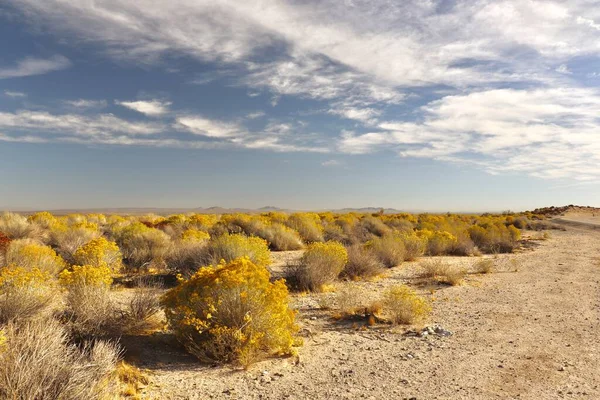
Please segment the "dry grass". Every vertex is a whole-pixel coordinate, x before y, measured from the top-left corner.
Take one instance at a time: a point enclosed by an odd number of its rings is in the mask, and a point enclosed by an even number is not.
[[[120,394],[119,392],[121,398],[127,398],[136,400],[141,399],[141,389],[149,384],[150,382],[148,378],[141,370],[134,366],[123,361],[118,363],[116,370],[116,375],[118,380],[121,385]]]
[[[160,327],[163,323],[158,317],[161,309],[160,298],[162,291],[159,286],[152,286],[140,280],[131,299],[127,305],[124,315],[126,322],[126,330],[128,334],[146,332],[154,330]]]
[[[122,333],[123,328],[122,319],[116,304],[112,299],[110,293],[110,288],[104,286],[84,285],[75,285],[70,287],[65,299],[66,306],[65,317],[68,326],[75,335],[82,338],[116,336]]]
[[[494,266],[494,261],[491,259],[484,259],[477,261],[473,266],[473,270],[475,273],[482,274],[488,274],[492,272],[493,272]]]
[[[114,371],[120,352],[117,346],[109,342],[100,341],[85,344],[82,348],[69,344],[66,330],[54,320],[34,320],[19,325],[9,324],[4,328],[7,343],[0,352],[0,398],[4,399],[69,400],[117,398],[118,389],[114,377]]]
[[[13,240],[28,238],[37,238],[41,232],[37,226],[29,223],[26,217],[14,213],[6,212],[0,216],[0,232],[4,233],[9,238]]]
[[[467,273],[466,269],[461,267],[449,264],[440,260],[430,260],[428,261],[421,262],[420,267],[422,272],[421,276],[426,278],[437,279],[439,282],[448,284],[454,286],[458,285],[462,283]]]

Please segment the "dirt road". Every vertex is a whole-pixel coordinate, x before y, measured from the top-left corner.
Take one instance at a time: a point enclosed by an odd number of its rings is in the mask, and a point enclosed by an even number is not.
[[[200,366],[186,358],[145,365],[151,369],[153,382],[146,392],[156,399],[362,399],[600,399],[600,231],[583,226],[569,226],[567,232],[552,232],[549,240],[537,242],[534,250],[513,255],[497,264],[502,271],[489,275],[471,275],[464,285],[456,287],[420,287],[420,292],[433,300],[434,313],[426,325],[438,325],[452,332],[452,336],[410,337],[388,327],[362,330],[351,324],[332,320],[329,312],[319,310],[317,297],[300,297],[295,300],[300,310],[300,318],[306,337],[298,359],[269,360],[256,365],[246,372]],[[411,284],[411,265],[398,267],[386,278],[377,282],[360,284],[365,293],[375,295],[388,285],[403,282]],[[475,258],[459,258],[451,261],[471,265]]]

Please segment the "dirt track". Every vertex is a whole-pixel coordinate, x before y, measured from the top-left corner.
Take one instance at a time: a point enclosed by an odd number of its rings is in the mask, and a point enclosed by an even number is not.
[[[451,337],[408,337],[387,327],[359,331],[351,324],[333,321],[328,312],[319,310],[315,296],[298,297],[296,301],[306,337],[298,359],[277,359],[259,363],[246,372],[200,366],[183,355],[170,354],[170,359],[143,364],[151,370],[153,383],[146,391],[153,399],[196,399],[213,398],[236,399],[348,399],[361,398],[384,399],[532,399],[579,398],[600,399],[600,231],[582,225],[569,227],[567,232],[552,232],[550,240],[537,242],[535,250],[513,255],[499,263],[503,271],[489,275],[471,275],[464,285],[456,287],[435,287],[433,296],[429,287],[420,287],[421,293],[433,299],[434,314],[426,325],[439,325],[453,332]],[[388,285],[401,282],[414,283],[410,273],[414,266],[398,267],[386,278],[377,282],[360,284],[365,294],[375,295]],[[475,258],[459,258],[451,261],[471,266]]]

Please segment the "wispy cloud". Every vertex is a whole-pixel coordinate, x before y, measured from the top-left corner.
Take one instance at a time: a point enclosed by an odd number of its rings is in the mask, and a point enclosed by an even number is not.
[[[342,162],[338,160],[332,159],[331,159],[321,163],[322,166],[327,167],[337,167],[342,165]]]
[[[30,57],[17,61],[15,66],[0,66],[0,79],[4,79],[22,77],[45,74],[50,72],[64,69],[69,67],[72,63],[65,57],[60,55],[56,55],[50,58],[45,59]]]
[[[159,116],[165,114],[169,111],[169,106],[173,103],[158,100],[154,100],[148,101],[138,100],[140,101],[115,101],[115,104],[119,105],[149,116]]]
[[[197,135],[200,135],[212,138],[228,138],[244,136],[246,134],[245,130],[238,125],[219,121],[213,120],[198,116],[183,116],[177,118],[176,123],[177,121],[176,127],[180,128]]]
[[[16,98],[23,98],[27,97],[27,94],[23,92],[21,92],[5,90],[4,93],[4,95],[9,97]]]
[[[257,119],[265,116],[267,114],[263,111],[255,111],[257,112],[253,112],[246,115],[246,118],[251,119]]]
[[[99,100],[79,99],[76,100],[65,100],[64,103],[66,105],[78,109],[99,109],[107,107],[107,100]]]

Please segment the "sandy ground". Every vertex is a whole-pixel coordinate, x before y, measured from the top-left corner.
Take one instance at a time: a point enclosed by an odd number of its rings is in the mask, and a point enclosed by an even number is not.
[[[406,329],[415,327],[392,328],[386,325],[364,328],[363,323],[336,321],[321,306],[332,302],[336,294],[294,296],[293,303],[298,309],[305,343],[297,358],[273,359],[258,363],[246,371],[235,371],[228,368],[202,365],[174,348],[169,335],[154,337],[147,343],[138,338],[132,340],[139,346],[128,354],[140,367],[148,369],[152,382],[145,391],[148,398],[167,399],[508,399],[600,399],[600,231],[582,226],[568,226],[566,232],[552,231],[550,240],[530,242],[530,248],[516,254],[495,259],[498,272],[487,275],[470,275],[463,285],[455,287],[424,284],[414,277],[415,264],[407,264],[391,270],[387,277],[374,282],[353,283],[361,300],[376,298],[387,285],[407,282],[432,301],[434,312],[425,325],[442,327],[454,333],[447,337],[432,335],[417,337],[405,335]],[[478,258],[443,258],[470,267]],[[284,260],[295,258],[297,254],[281,255]]]

